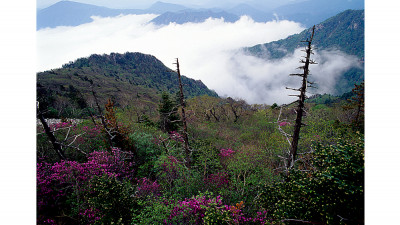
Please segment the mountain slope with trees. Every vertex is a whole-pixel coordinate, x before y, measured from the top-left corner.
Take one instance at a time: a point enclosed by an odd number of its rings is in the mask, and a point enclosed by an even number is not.
[[[339,50],[349,55],[353,55],[359,58],[360,62],[364,62],[364,10],[348,10],[328,19],[321,23],[316,25],[315,36],[313,42],[313,44],[317,50],[315,51],[328,50]],[[303,47],[301,41],[304,40],[310,35],[312,28],[308,28],[300,33],[292,35],[284,39],[254,46],[245,49],[249,54],[257,56],[261,58],[274,59],[279,59],[293,53],[295,49]],[[364,68],[351,68],[343,74],[335,87],[338,93],[342,94],[351,91],[355,83],[361,83],[364,79]]]
[[[72,102],[76,102],[83,98],[91,105],[95,105],[95,100],[92,93],[92,87],[98,96],[100,103],[104,104],[108,98],[113,98],[118,106],[127,106],[133,101],[148,102],[153,104],[157,104],[163,91],[174,95],[178,90],[178,84],[176,72],[166,67],[163,63],[153,56],[140,53],[127,53],[123,54],[115,53],[100,55],[94,54],[87,58],[80,58],[61,67],[63,68],[37,73],[37,94],[38,100],[44,104],[43,107],[50,106],[58,111],[71,106]],[[185,86],[185,96],[189,98],[202,95],[217,96],[216,92],[210,90],[199,80],[194,80],[183,76],[182,81]]]
[[[329,0],[307,0],[291,4],[284,5],[272,10],[271,15],[275,14],[279,19],[283,19],[288,20],[299,22],[308,27],[312,26],[325,20],[343,11],[348,9],[357,10],[364,10],[364,0],[337,0],[333,1]]]

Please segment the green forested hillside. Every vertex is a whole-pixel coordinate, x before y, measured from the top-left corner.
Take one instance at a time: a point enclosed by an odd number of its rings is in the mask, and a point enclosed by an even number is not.
[[[109,55],[92,55],[87,58],[81,58],[62,66],[63,68],[37,73],[37,99],[42,103],[42,107],[46,108],[51,107],[60,114],[60,110],[66,112],[68,108],[76,108],[81,103],[77,102],[83,97],[89,105],[94,105],[94,99],[91,90],[92,85],[98,97],[101,104],[104,104],[108,98],[114,99],[117,105],[124,107],[138,101],[144,104],[151,104],[158,103],[162,92],[167,92],[174,95],[178,90],[178,80],[176,72],[168,68],[153,56],[140,53],[126,53],[124,54],[112,53]],[[210,90],[199,80],[194,80],[183,76],[182,81],[185,87],[184,90],[185,97],[189,98],[203,95],[218,96],[215,92]]]
[[[313,41],[313,44],[317,52],[323,50],[339,50],[347,54],[356,56],[363,65],[364,59],[364,10],[347,10],[321,23],[316,25],[315,34]],[[309,28],[300,33],[288,37],[288,38],[268,43],[257,45],[246,49],[246,51],[253,55],[263,58],[275,59],[279,59],[293,53],[295,49],[304,47],[302,41],[305,40],[311,34],[312,28]],[[354,85],[361,83],[364,79],[364,68],[350,68],[349,70],[345,71],[336,83],[335,92],[341,94],[351,91]]]
[[[364,10],[347,10],[317,25],[316,26],[315,35],[313,40],[313,44],[318,50],[334,48],[351,55],[355,55],[361,59],[364,57]],[[287,38],[272,42],[258,45],[248,48],[246,50],[255,55],[262,57],[266,55],[269,57],[274,59],[283,57],[287,54],[292,53],[295,49],[303,46],[301,41],[306,40],[306,38],[310,36],[312,29],[311,27],[298,34],[292,35]]]

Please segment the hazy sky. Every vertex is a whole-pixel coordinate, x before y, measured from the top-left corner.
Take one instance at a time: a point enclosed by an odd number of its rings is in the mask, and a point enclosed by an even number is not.
[[[303,0],[282,0],[278,1],[272,0],[217,0],[219,1],[211,0],[70,0],[72,1],[90,4],[108,7],[111,8],[147,8],[152,4],[158,1],[164,2],[184,5],[191,6],[208,7],[212,7],[225,6],[225,7],[234,6],[241,3],[247,3],[260,5],[267,6],[273,8],[286,3],[292,2],[305,1]],[[56,3],[61,0],[37,0],[37,8],[44,8]]]
[[[209,19],[202,23],[170,24],[166,26],[157,26],[148,22],[157,15],[131,15],[108,18],[94,17],[94,22],[74,27],[59,27],[52,29],[47,28],[37,31],[37,71],[42,71],[57,68],[80,57],[87,57],[94,53],[101,54],[115,52],[124,53],[128,51],[150,54],[161,60],[166,66],[173,69],[174,58],[179,58],[182,74],[194,79],[200,79],[211,89],[215,90],[221,96],[227,96],[244,99],[250,103],[289,103],[293,97],[289,97],[290,92],[285,90],[286,86],[296,88],[300,83],[288,74],[296,72],[299,60],[304,53],[298,50],[292,55],[278,61],[262,59],[244,54],[240,49],[262,43],[269,42],[285,38],[290,35],[301,32],[304,28],[300,24],[289,21],[274,21],[263,23],[254,22],[251,18],[243,17],[235,23],[228,23],[221,19]],[[337,78],[343,70],[357,64],[357,59],[336,51],[326,52],[317,52],[315,57],[319,64],[311,66],[311,70],[320,86],[318,91],[322,93],[329,93],[334,85]]]

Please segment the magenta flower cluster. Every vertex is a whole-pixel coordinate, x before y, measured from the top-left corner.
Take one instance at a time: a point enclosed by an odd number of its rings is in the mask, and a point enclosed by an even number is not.
[[[100,212],[101,211],[96,209],[90,208],[84,210],[83,211],[83,208],[79,214],[80,217],[86,218],[86,222],[89,224],[93,224],[100,220],[101,218],[101,216],[99,216]]]
[[[208,200],[206,196],[196,196],[198,197],[193,197],[189,199],[186,199],[182,201],[178,201],[178,204],[173,208],[171,213],[169,216],[168,220],[172,222],[179,218],[179,222],[183,224],[203,224],[203,219],[205,215],[206,210],[211,204],[218,205],[218,206],[222,205],[222,200],[220,196],[218,196],[215,198],[209,198]],[[163,221],[168,224],[168,221]]]
[[[95,125],[95,126],[91,128],[87,126],[83,126],[82,129],[84,131],[91,136],[95,137],[101,133],[102,129],[102,127],[98,125]]]
[[[224,172],[219,172],[215,174],[210,174],[208,177],[204,178],[204,183],[206,186],[210,186],[216,188],[223,188],[228,187],[229,183],[229,177],[228,173]]]
[[[279,126],[285,126],[290,125],[290,122],[288,122],[282,121],[284,122],[279,122]]]
[[[61,122],[57,123],[49,125],[49,127],[51,130],[58,129],[59,129],[72,126],[72,123],[70,122]]]
[[[157,181],[152,182],[152,181],[146,178],[143,178],[138,181],[138,186],[136,195],[139,197],[151,196],[151,195],[155,196],[159,196],[160,194],[160,186],[157,182]]]
[[[212,208],[220,213],[220,215],[227,214],[231,220],[232,224],[241,224],[250,223],[263,224],[267,224],[267,211],[257,212],[256,217],[246,217],[242,211],[243,205],[243,201],[235,206],[223,205],[221,196],[217,196],[216,198],[208,198],[205,196],[197,196],[182,201],[178,201],[177,205],[173,208],[171,213],[168,218],[168,220],[164,220],[164,224],[175,224],[176,220],[181,224],[204,224],[203,218],[205,217],[206,211]]]
[[[221,149],[220,152],[219,156],[226,158],[228,158],[234,155],[235,151],[234,151],[231,149]]]
[[[173,156],[168,156],[168,159],[163,162],[162,167],[163,173],[166,175],[167,179],[177,179],[178,177],[178,160]]]
[[[84,191],[86,185],[93,176],[101,176],[106,173],[108,176],[122,179],[125,178],[132,178],[134,170],[133,169],[133,162],[127,162],[123,159],[130,158],[129,154],[121,152],[119,149],[115,148],[110,152],[94,152],[89,155],[87,162],[83,163],[72,161],[63,161],[52,164],[43,161],[37,163],[37,202],[39,212],[43,208],[51,208],[56,207],[59,199],[68,195],[74,190],[78,192]]]
[[[175,131],[173,131],[169,133],[169,137],[173,140],[175,140],[175,141],[183,143],[184,141],[183,137],[182,136],[182,135]]]

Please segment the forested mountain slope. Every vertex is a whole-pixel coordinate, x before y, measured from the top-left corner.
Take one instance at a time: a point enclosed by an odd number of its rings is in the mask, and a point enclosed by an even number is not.
[[[58,110],[65,108],[83,97],[90,104],[94,105],[94,99],[91,90],[91,85],[97,94],[101,104],[104,104],[108,98],[114,99],[117,105],[124,106],[128,105],[133,101],[150,102],[154,104],[158,103],[162,92],[167,92],[171,94],[178,92],[178,80],[176,72],[166,67],[163,63],[153,56],[140,53],[126,53],[124,54],[112,53],[109,55],[98,55],[94,54],[87,58],[80,58],[61,67],[63,68],[37,73],[37,84],[38,100]],[[184,85],[184,93],[187,98],[201,95],[218,96],[215,92],[210,90],[199,80],[194,80],[183,76],[182,81]]]
[[[362,64],[364,60],[364,10],[348,10],[328,19],[321,23],[316,25],[315,35],[313,41],[316,51],[329,50],[339,50],[349,55],[353,55],[359,58],[359,59]],[[304,47],[303,46],[301,41],[310,36],[312,28],[309,28],[298,34],[292,35],[287,38],[272,42],[261,44],[251,47],[245,49],[248,53],[262,58],[273,59],[279,59],[293,53],[295,49]],[[361,83],[364,79],[364,68],[352,68],[343,74],[337,84],[336,89],[338,93],[342,94],[351,91],[355,83]]]

